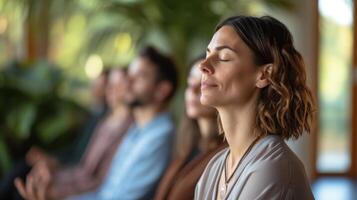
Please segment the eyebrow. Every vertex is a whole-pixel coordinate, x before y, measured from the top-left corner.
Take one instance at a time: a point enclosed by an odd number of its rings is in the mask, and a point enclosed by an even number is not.
[[[218,46],[214,48],[217,52],[218,51],[225,49],[228,49],[236,53],[237,53],[237,51],[231,47],[226,45],[221,45],[223,46]],[[208,47],[206,50],[207,52],[211,52],[211,51]]]

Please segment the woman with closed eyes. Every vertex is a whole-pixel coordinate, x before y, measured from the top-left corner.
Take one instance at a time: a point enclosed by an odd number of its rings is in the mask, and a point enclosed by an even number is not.
[[[216,154],[208,164],[196,187],[195,196],[196,200],[227,199],[231,200],[274,199],[314,199],[303,164],[295,154],[289,149],[284,140],[293,138],[297,139],[305,132],[310,132],[314,108],[311,92],[306,84],[306,76],[304,62],[299,52],[294,48],[292,36],[286,27],[280,21],[268,16],[261,17],[235,16],[225,20],[218,25],[208,46],[205,60],[201,63],[200,68],[202,72],[201,87],[201,103],[216,108],[219,114],[221,127],[229,147]]]
[[[194,61],[187,79],[187,86],[185,90],[185,111],[182,118],[180,127],[177,134],[175,152],[172,160],[158,186],[154,200],[192,200],[194,196],[195,187],[207,164],[212,157],[218,152],[227,146],[222,137],[218,132],[217,122],[217,111],[211,107],[202,105],[200,102],[201,89],[200,91],[201,82],[200,84],[202,74],[198,66],[204,57],[200,57]]]

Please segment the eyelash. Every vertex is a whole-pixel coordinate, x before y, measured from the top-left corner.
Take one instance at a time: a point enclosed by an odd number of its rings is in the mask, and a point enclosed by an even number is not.
[[[224,62],[228,62],[231,60],[229,59],[220,59],[218,55],[217,56],[217,61]],[[206,54],[206,60],[208,56],[208,55],[207,51]]]

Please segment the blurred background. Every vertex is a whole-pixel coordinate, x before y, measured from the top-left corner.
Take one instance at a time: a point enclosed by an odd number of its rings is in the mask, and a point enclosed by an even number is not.
[[[6,173],[17,159],[22,156],[34,144],[52,152],[62,148],[75,137],[88,115],[92,99],[89,88],[91,82],[110,66],[118,67],[128,65],[139,49],[147,44],[151,44],[174,57],[181,75],[180,91],[176,96],[171,108],[175,116],[180,116],[183,109],[183,90],[190,60],[205,52],[206,47],[218,22],[227,16],[244,14],[255,15],[272,15],[287,25],[294,37],[296,46],[306,60],[309,84],[315,94],[318,105],[318,110],[313,132],[296,141],[287,142],[304,162],[312,183],[316,199],[357,199],[357,86],[357,49],[356,6],[353,0],[192,0],[19,0],[0,0],[0,168],[0,175]]]

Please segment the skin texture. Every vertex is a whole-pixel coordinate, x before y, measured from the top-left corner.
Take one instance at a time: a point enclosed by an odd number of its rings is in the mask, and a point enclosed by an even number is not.
[[[123,71],[118,70],[114,70],[110,72],[108,79],[108,84],[106,90],[105,88],[106,97],[108,104],[111,108],[113,108],[117,107],[120,102],[123,102],[128,84],[128,79],[126,75]]]
[[[216,112],[217,112],[214,108],[210,106],[202,105],[200,101],[201,93],[201,78],[202,74],[199,68],[199,66],[202,60],[195,62],[190,71],[189,75],[187,79],[187,87],[185,91],[185,106],[187,115],[189,118],[197,120],[200,131],[202,138],[208,138],[212,136],[212,134],[217,134],[216,116]]]
[[[191,69],[190,73],[187,80],[188,85],[185,91],[185,99],[186,111],[189,118],[198,119],[196,118],[203,117],[211,117],[215,115],[216,111],[213,107],[207,106],[202,105],[200,101],[201,93],[201,76],[202,74],[199,69],[199,65],[202,60],[194,64],[194,65]]]
[[[254,98],[253,96],[259,93],[259,89],[256,85],[260,71],[253,61],[253,53],[246,44],[242,41],[234,30],[228,26],[224,26],[218,31],[214,35],[207,49],[207,56],[204,62],[201,64],[203,72],[201,89],[202,91],[201,101],[203,104],[218,107],[223,106],[240,106]]]
[[[129,74],[131,83],[129,85],[129,90],[126,96],[126,101],[130,104],[135,104],[144,105],[151,104],[154,100],[155,102],[153,90],[156,86],[155,79],[155,73],[153,64],[149,60],[145,58],[139,57],[133,61],[129,68]]]
[[[156,70],[154,64],[148,59],[144,57],[137,57],[131,64],[129,68],[129,72],[130,82],[129,86],[128,91],[125,97],[125,101],[134,109],[133,112],[135,120],[138,124],[140,126],[145,124],[149,121],[159,112],[163,110],[166,106],[167,102],[165,100],[172,90],[173,88],[171,84],[167,81],[157,81]]]
[[[268,77],[269,79],[271,64],[261,66],[257,66],[254,61],[254,55],[251,49],[245,44],[231,26],[223,26],[215,33],[207,48],[207,52],[206,59],[201,63],[200,68],[203,74],[201,81],[201,96],[200,100],[202,104],[212,106],[218,110],[227,142],[231,151],[227,160],[227,173],[230,177],[235,167],[248,147],[256,138],[252,133],[254,130],[253,126],[256,114],[257,101],[261,90],[269,84]]]
[[[105,97],[106,80],[106,76],[103,74],[102,74],[94,80],[91,87],[91,91],[92,95],[94,98],[94,103],[99,103],[103,101],[104,101]]]

